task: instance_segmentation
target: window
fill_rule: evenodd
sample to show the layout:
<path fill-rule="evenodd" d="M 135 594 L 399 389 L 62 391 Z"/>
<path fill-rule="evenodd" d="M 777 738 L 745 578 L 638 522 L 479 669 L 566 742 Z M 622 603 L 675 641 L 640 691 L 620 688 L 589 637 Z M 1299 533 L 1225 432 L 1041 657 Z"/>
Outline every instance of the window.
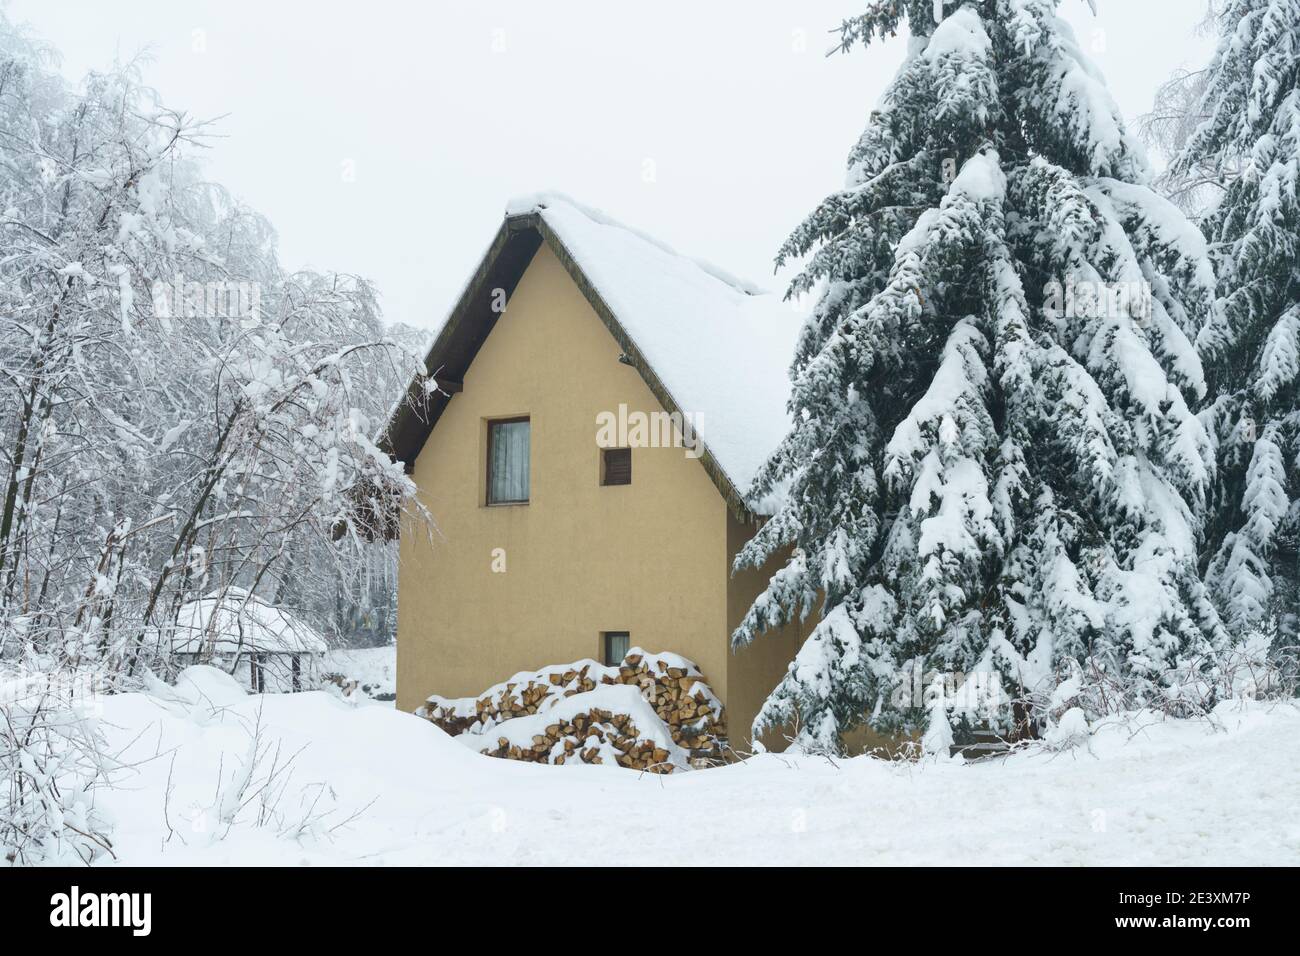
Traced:
<path fill-rule="evenodd" d="M 630 637 L 629 632 L 606 632 L 602 634 L 603 641 L 604 663 L 608 666 L 618 666 L 626 656 L 630 648 Z"/>
<path fill-rule="evenodd" d="M 528 503 L 530 490 L 530 422 L 526 417 L 488 422 L 487 501 L 488 505 Z"/>
<path fill-rule="evenodd" d="M 631 483 L 631 448 L 615 448 L 602 450 L 602 485 L 627 485 Z"/>

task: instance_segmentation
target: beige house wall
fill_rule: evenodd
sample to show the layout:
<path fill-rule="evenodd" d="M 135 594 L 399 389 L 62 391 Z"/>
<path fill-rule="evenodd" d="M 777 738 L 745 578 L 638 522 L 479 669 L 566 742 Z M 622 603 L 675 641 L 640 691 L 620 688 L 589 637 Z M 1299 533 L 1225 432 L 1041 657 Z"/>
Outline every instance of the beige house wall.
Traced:
<path fill-rule="evenodd" d="M 752 643 L 731 655 L 728 664 L 728 684 L 730 695 L 726 702 L 729 714 L 731 745 L 737 751 L 746 752 L 751 749 L 750 726 L 771 690 L 777 685 L 817 620 L 814 613 L 804 622 L 795 620 L 783 628 L 759 634 Z M 773 557 L 762 569 L 747 569 L 731 577 L 728 583 L 728 626 L 725 638 L 729 643 L 730 636 L 783 561 Z M 757 529 L 756 525 L 740 521 L 728 514 L 728 551 L 734 557 Z M 769 751 L 784 749 L 790 728 L 770 732 L 760 738 Z"/>
<path fill-rule="evenodd" d="M 438 528 L 430 533 L 406 523 L 401 538 L 397 667 L 397 706 L 411 711 L 433 691 L 448 696 L 473 695 L 519 671 L 601 655 L 601 632 L 628 630 L 633 644 L 679 653 L 696 661 L 725 703 L 728 690 L 727 508 L 704 469 L 679 448 L 635 448 L 632 453 L 632 484 L 601 487 L 596 415 L 625 403 L 631 411 L 660 412 L 660 406 L 635 369 L 619 362 L 619 347 L 549 248 L 543 245 L 522 277 L 506 309 L 465 375 L 464 390 L 452 398 L 415 462 L 414 477 Z M 485 506 L 487 420 L 521 415 L 531 417 L 531 501 L 525 506 Z M 504 549 L 506 573 L 492 571 L 494 549 Z"/>

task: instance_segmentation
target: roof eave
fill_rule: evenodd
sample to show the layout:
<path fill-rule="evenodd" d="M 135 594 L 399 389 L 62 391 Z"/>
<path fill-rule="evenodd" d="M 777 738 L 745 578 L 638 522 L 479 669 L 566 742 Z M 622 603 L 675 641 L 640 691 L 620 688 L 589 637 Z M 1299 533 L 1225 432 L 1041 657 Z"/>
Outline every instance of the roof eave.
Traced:
<path fill-rule="evenodd" d="M 503 289 L 508 300 L 542 240 L 533 222 L 537 217 L 532 214 L 507 218 L 499 229 L 427 354 L 424 361 L 426 376 L 463 381 L 464 374 L 495 322 L 495 289 Z M 379 440 L 378 446 L 411 473 L 415 461 L 435 423 L 451 398 L 451 393 L 440 390 L 426 391 L 423 379 L 413 378 Z"/>

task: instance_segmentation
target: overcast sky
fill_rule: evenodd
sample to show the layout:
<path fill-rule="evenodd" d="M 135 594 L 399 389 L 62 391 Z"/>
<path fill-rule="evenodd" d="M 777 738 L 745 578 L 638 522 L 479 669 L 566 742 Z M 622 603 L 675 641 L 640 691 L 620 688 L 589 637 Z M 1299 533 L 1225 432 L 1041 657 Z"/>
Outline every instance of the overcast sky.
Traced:
<path fill-rule="evenodd" d="M 846 153 L 901 59 L 903 39 L 827 59 L 831 28 L 863 7 L 863 0 L 616 3 L 549 0 L 464 3 L 246 0 L 10 0 L 9 13 L 63 53 L 63 71 L 71 78 L 148 50 L 145 77 L 167 103 L 202 119 L 227 114 L 207 162 L 211 177 L 269 217 L 278 230 L 283 263 L 359 273 L 378 283 L 387 319 L 435 328 L 497 227 L 509 196 L 557 188 L 687 252 L 773 288 L 772 256 L 787 234 L 825 193 L 841 185 Z M 1129 120 L 1149 109 L 1156 85 L 1179 66 L 1200 67 L 1210 53 L 1210 41 L 1192 34 L 1205 0 L 1099 0 L 1096 18 L 1084 0 L 1062 0 L 1062 11 L 1103 71 Z"/>

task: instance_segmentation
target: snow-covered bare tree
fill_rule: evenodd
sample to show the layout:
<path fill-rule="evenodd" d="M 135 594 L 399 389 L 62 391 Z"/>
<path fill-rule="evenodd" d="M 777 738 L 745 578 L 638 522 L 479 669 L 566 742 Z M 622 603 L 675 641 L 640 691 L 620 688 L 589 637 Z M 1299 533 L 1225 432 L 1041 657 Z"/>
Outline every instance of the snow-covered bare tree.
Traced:
<path fill-rule="evenodd" d="M 51 70 L 48 53 L 0 19 L 0 237 L 0 604 L 6 614 L 25 617 L 28 644 L 45 638 L 132 671 L 144 649 L 162 646 L 176 606 L 203 590 L 236 583 L 288 600 L 324 625 L 334 618 L 340 583 L 373 566 L 374 556 L 356 533 L 337 546 L 330 535 L 349 516 L 352 490 L 361 486 L 403 500 L 411 485 L 371 441 L 419 360 L 386 334 L 370 285 L 353 276 L 282 270 L 271 225 L 202 177 L 194 157 L 206 143 L 207 126 L 158 103 L 130 65 L 89 78 L 74 92 Z"/>
<path fill-rule="evenodd" d="M 757 717 L 756 730 L 797 723 L 804 744 L 834 748 L 843 730 L 861 721 L 892 729 L 923 723 L 926 710 L 907 688 L 931 686 L 931 672 L 982 676 L 988 690 L 1024 697 L 1071 658 L 1126 680 L 1135 702 L 1180 707 L 1177 673 L 1209 668 L 1226 636 L 1196 569 L 1204 509 L 1216 475 L 1212 442 L 1190 405 L 1206 394 L 1201 364 L 1191 341 L 1215 315 L 1215 277 L 1203 238 L 1178 209 L 1152 191 L 1145 157 L 1053 0 L 881 0 L 841 27 L 841 49 L 910 28 L 908 56 L 849 157 L 846 188 L 827 197 L 780 249 L 779 263 L 807 257 L 789 293 L 818 296 L 792 364 L 794 429 L 760 472 L 754 494 L 786 490 L 783 505 L 737 558 L 737 567 L 758 566 L 774 555 L 790 554 L 732 637 L 741 646 L 771 627 L 820 607 L 822 618 Z"/>
<path fill-rule="evenodd" d="M 148 667 L 167 666 L 169 635 L 180 606 L 206 592 L 237 585 L 292 608 L 327 631 L 341 633 L 340 593 L 362 589 L 376 576 L 391 584 L 394 551 L 358 523 L 406 503 L 413 486 L 372 440 L 421 362 L 405 342 L 387 335 L 370 284 L 354 276 L 283 270 L 270 223 L 203 178 L 195 159 L 207 143 L 208 125 L 160 104 L 130 63 L 89 77 L 73 90 L 54 71 L 54 55 L 14 27 L 0 9 L 0 676 L 20 682 L 38 674 L 40 688 L 92 685 L 102 691 Z M 88 803 L 55 770 L 98 772 L 93 746 L 58 694 L 0 700 L 0 779 L 5 780 L 0 827 L 6 853 L 28 860 L 49 854 L 89 859 L 108 848 Z M 358 494 L 382 498 L 373 508 L 356 507 Z M 386 593 L 372 603 L 391 606 Z"/>
<path fill-rule="evenodd" d="M 1180 68 L 1157 89 L 1152 111 L 1141 118 L 1140 132 L 1145 145 L 1169 166 L 1154 181 L 1153 186 L 1196 222 L 1222 198 L 1226 186 L 1240 171 L 1233 165 L 1195 161 L 1185 165 L 1175 164 L 1200 125 L 1207 117 L 1205 93 L 1211 77 L 1209 70 Z M 1198 35 L 1215 31 L 1222 13 L 1222 0 L 1205 0 L 1205 15 L 1195 28 Z"/>

